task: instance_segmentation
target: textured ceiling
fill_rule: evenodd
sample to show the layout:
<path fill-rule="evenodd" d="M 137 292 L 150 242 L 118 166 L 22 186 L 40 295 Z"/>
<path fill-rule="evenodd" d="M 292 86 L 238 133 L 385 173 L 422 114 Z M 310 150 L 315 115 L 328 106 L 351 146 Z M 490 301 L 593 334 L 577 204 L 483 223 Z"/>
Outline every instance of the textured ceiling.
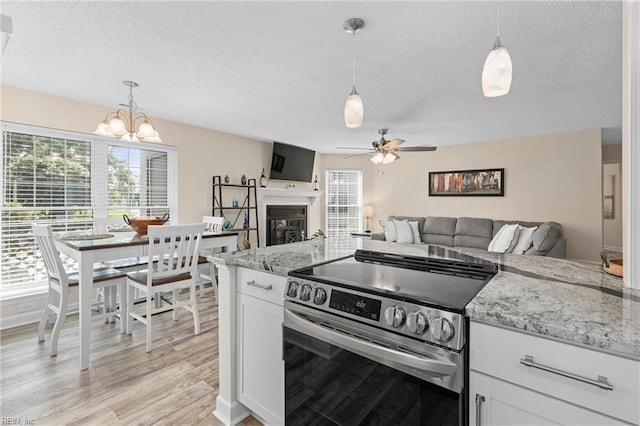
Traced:
<path fill-rule="evenodd" d="M 1 73 L 3 84 L 115 108 L 128 94 L 122 80 L 132 79 L 141 84 L 133 93 L 141 109 L 153 116 L 267 141 L 278 141 L 334 153 L 337 146 L 369 147 L 379 127 L 390 127 L 389 138 L 406 138 L 406 146 L 429 144 L 438 146 L 587 128 L 617 128 L 621 126 L 621 2 L 311 2 L 307 1 L 287 2 L 2 2 L 2 13 L 14 17 L 14 34 L 3 59 Z M 513 82 L 510 94 L 499 98 L 483 98 L 480 79 L 483 63 L 495 40 L 497 7 L 499 6 L 501 39 L 513 59 Z M 351 56 L 355 46 L 357 58 L 357 86 L 366 108 L 363 128 L 345 129 L 342 114 L 344 102 L 351 88 Z M 354 39 L 341 28 L 344 20 L 360 16 L 366 27 Z"/>

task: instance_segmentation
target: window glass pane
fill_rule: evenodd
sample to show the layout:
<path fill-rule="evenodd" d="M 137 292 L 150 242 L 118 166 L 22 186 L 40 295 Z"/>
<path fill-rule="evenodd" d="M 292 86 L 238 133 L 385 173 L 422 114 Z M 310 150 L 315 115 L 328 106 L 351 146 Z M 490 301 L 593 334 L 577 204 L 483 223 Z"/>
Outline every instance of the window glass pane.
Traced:
<path fill-rule="evenodd" d="M 145 216 L 161 216 L 169 212 L 168 197 L 168 154 L 164 152 L 110 145 L 108 149 L 108 216 L 119 216 L 126 214 L 132 217 Z"/>

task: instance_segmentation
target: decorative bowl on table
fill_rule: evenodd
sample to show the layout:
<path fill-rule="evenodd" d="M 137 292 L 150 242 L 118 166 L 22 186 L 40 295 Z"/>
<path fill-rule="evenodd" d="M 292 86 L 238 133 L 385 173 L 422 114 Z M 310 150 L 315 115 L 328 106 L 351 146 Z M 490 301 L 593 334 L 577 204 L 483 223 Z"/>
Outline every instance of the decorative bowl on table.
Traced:
<path fill-rule="evenodd" d="M 148 226 L 153 225 L 162 225 L 167 222 L 169 218 L 169 214 L 167 212 L 164 216 L 160 217 L 134 218 L 130 218 L 125 214 L 123 216 L 124 222 L 132 228 L 137 234 L 146 235 L 148 231 Z"/>
<path fill-rule="evenodd" d="M 602 262 L 602 269 L 609 274 L 614 275 L 619 277 L 623 277 L 623 259 L 617 258 L 609 259 L 606 253 L 602 252 L 601 254 Z"/>

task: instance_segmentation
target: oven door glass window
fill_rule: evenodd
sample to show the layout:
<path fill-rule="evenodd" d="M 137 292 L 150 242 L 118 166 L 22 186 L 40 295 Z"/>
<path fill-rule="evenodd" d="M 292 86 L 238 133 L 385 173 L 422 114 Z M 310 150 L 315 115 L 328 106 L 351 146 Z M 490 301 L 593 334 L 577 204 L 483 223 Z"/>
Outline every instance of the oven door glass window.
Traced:
<path fill-rule="evenodd" d="M 285 389 L 286 425 L 400 425 L 404 426 L 419 425 L 463 425 L 463 403 L 461 395 L 381 364 L 328 343 L 284 327 Z"/>

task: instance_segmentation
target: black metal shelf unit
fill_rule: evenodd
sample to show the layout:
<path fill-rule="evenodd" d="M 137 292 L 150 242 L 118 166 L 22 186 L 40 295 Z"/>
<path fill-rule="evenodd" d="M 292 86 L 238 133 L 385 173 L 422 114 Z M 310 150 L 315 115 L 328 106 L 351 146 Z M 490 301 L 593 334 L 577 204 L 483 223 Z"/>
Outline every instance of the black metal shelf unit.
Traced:
<path fill-rule="evenodd" d="M 247 240 L 249 240 L 249 232 L 255 232 L 257 246 L 260 247 L 257 204 L 256 178 L 249 178 L 246 185 L 224 183 L 221 176 L 213 176 L 213 195 L 212 216 L 225 216 L 225 211 L 230 212 L 237 212 L 233 220 L 231 229 L 226 229 L 232 231 L 247 231 Z M 235 188 L 237 193 L 242 193 L 243 201 L 236 206 L 226 204 L 223 200 L 223 188 Z M 245 228 L 243 212 L 247 214 L 247 222 Z M 247 191 L 237 191 L 238 187 Z M 242 223 L 238 222 L 242 216 Z"/>

